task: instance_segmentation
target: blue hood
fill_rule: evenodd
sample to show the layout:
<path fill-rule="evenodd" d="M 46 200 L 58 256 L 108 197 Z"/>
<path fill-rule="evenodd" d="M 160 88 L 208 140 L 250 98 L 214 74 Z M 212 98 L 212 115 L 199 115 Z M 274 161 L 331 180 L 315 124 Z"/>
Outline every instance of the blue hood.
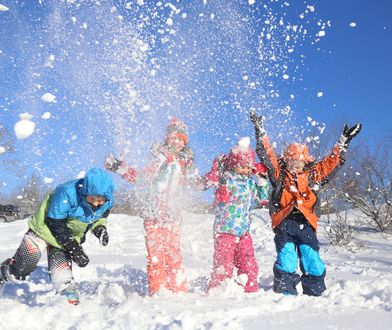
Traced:
<path fill-rule="evenodd" d="M 99 168 L 93 168 L 88 171 L 86 175 L 83 179 L 83 185 L 81 191 L 84 196 L 91 195 L 98 195 L 106 197 L 109 200 L 113 201 L 114 184 L 112 179 L 109 173 Z"/>

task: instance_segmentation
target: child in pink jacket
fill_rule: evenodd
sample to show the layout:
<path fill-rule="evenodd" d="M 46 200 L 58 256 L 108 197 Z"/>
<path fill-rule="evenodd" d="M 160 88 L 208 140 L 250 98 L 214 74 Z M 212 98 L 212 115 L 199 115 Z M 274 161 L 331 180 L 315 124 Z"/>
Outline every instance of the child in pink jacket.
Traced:
<path fill-rule="evenodd" d="M 265 205 L 268 198 L 268 185 L 266 179 L 266 169 L 264 165 L 255 163 L 255 152 L 250 146 L 249 138 L 242 138 L 238 145 L 233 147 L 228 155 L 221 155 L 214 162 L 212 169 L 205 177 L 206 188 L 215 186 L 215 201 L 214 246 L 213 268 L 209 285 L 209 289 L 217 286 L 226 279 L 231 278 L 235 267 L 237 268 L 237 276 L 245 274 L 245 280 L 241 284 L 246 292 L 258 292 L 258 266 L 255 258 L 250 228 L 252 217 L 251 212 L 255 204 Z"/>

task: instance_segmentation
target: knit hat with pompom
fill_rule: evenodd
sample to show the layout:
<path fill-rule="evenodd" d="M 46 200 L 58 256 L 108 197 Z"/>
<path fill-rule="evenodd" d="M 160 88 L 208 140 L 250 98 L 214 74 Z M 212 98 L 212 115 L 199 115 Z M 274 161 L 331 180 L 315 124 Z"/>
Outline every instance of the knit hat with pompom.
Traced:
<path fill-rule="evenodd" d="M 187 144 L 189 139 L 189 134 L 188 127 L 183 122 L 176 118 L 172 117 L 169 122 L 168 124 L 166 133 L 166 137 L 173 136 L 174 136 L 181 139 Z"/>
<path fill-rule="evenodd" d="M 253 149 L 250 145 L 250 137 L 244 137 L 239 140 L 238 145 L 234 146 L 231 150 L 227 157 L 227 164 L 228 168 L 232 169 L 236 167 L 245 167 L 247 166 L 253 168 L 255 167 L 255 153 Z"/>

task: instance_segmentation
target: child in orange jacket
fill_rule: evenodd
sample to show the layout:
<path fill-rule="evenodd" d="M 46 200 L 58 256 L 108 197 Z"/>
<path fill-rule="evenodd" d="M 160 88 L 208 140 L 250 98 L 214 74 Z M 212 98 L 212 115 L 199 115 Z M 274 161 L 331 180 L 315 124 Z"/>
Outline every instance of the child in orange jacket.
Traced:
<path fill-rule="evenodd" d="M 269 204 L 272 221 L 272 226 L 275 233 L 275 242 L 277 253 L 277 259 L 274 265 L 274 291 L 278 293 L 297 295 L 296 285 L 301 281 L 304 294 L 318 296 L 326 289 L 324 281 L 326 268 L 319 255 L 319 246 L 316 233 L 320 213 L 317 193 L 320 187 L 326 183 L 335 172 L 344 162 L 344 155 L 351 141 L 361 130 L 362 125 L 358 124 L 349 129 L 346 124 L 338 142 L 334 147 L 331 154 L 317 163 L 310 155 L 306 145 L 296 143 L 289 145 L 281 159 L 277 158 L 266 134 L 261 116 L 251 113 L 251 119 L 254 125 L 257 144 L 256 152 L 259 158 L 268 167 L 268 175 L 272 188 L 271 200 Z M 301 278 L 296 272 L 299 257 L 302 274 Z"/>
<path fill-rule="evenodd" d="M 147 251 L 147 264 L 148 288 L 150 296 L 157 292 L 164 286 L 173 292 L 184 292 L 188 291 L 186 280 L 182 270 L 182 257 L 180 249 L 180 231 L 181 213 L 179 207 L 181 193 L 186 185 L 194 182 L 198 179 L 197 170 L 194 165 L 193 152 L 187 147 L 188 139 L 188 129 L 186 125 L 176 118 L 172 118 L 168 125 L 164 143 L 153 147 L 152 154 L 152 160 L 148 166 L 139 171 L 129 166 L 123 161 L 117 159 L 111 155 L 106 158 L 105 163 L 106 168 L 120 175 L 133 184 L 141 182 L 148 186 L 150 196 L 146 199 L 142 214 L 146 234 L 145 239 Z"/>

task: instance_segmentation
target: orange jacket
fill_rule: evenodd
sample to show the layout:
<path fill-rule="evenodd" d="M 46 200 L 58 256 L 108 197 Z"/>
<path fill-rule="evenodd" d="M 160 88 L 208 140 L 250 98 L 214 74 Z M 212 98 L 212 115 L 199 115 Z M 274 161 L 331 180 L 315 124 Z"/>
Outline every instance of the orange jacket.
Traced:
<path fill-rule="evenodd" d="M 270 144 L 268 137 L 264 135 L 261 145 L 259 142 L 257 151 L 259 157 L 268 168 L 268 174 L 272 189 L 270 204 L 270 213 L 272 220 L 272 227 L 275 228 L 290 214 L 295 207 L 302 213 L 315 230 L 317 227 L 318 221 L 320 214 L 319 202 L 317 195 L 319 188 L 327 182 L 344 161 L 342 157 L 344 152 L 337 144 L 333 149 L 331 154 L 320 161 L 316 163 L 309 163 L 305 166 L 304 171 L 298 174 L 291 173 L 285 169 L 285 164 L 282 159 L 278 159 L 273 149 Z"/>

